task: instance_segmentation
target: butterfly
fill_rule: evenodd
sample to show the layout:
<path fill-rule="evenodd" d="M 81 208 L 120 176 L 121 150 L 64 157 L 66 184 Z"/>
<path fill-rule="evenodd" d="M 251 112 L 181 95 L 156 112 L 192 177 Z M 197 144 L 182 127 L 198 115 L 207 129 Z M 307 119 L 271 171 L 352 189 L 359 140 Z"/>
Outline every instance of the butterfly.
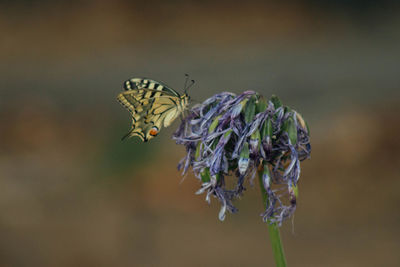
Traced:
<path fill-rule="evenodd" d="M 190 86 L 186 87 L 188 78 L 187 74 L 184 89 L 184 94 L 181 95 L 177 92 L 161 82 L 145 78 L 133 78 L 124 82 L 124 87 L 125 91 L 121 93 L 117 96 L 117 100 L 131 113 L 132 119 L 132 124 L 131 129 L 122 139 L 129 137 L 138 136 L 141 140 L 145 142 L 157 136 L 162 127 L 168 127 L 177 117 L 181 115 L 188 106 L 190 98 L 187 93 L 187 89 L 194 84 L 193 79 Z"/>

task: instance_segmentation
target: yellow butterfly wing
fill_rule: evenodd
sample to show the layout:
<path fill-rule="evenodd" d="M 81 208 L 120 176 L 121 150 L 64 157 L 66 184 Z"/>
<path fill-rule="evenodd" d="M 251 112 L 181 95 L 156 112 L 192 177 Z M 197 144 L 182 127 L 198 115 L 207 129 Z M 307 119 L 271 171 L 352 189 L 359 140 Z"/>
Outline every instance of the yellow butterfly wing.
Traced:
<path fill-rule="evenodd" d="M 180 96 L 177 92 L 163 84 L 150 79 L 140 78 L 136 78 L 128 80 L 124 84 L 125 92 L 120 93 L 117 97 L 118 101 L 132 114 L 132 126 L 130 131 L 123 138 L 138 136 L 142 141 L 146 142 L 156 136 L 162 127 L 168 127 L 184 110 L 188 103 L 188 96 L 184 95 Z"/>

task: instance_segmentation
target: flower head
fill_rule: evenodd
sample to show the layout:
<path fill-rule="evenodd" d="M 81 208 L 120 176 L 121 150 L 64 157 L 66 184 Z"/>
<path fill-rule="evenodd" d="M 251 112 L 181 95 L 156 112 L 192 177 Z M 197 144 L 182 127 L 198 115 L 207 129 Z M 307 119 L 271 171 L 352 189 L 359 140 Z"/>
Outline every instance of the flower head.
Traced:
<path fill-rule="evenodd" d="M 237 211 L 233 204 L 234 200 L 242 195 L 245 189 L 244 184 L 246 178 L 250 178 L 250 183 L 258 170 L 262 175 L 262 179 L 267 198 L 267 207 L 262 216 L 265 221 L 281 225 L 282 221 L 291 216 L 295 210 L 296 204 L 297 185 L 300 174 L 300 161 L 309 157 L 311 150 L 309 139 L 309 130 L 302 116 L 288 107 L 283 106 L 278 98 L 273 95 L 268 102 L 260 95 L 252 91 L 246 91 L 239 95 L 227 92 L 220 93 L 193 107 L 186 118 L 182 122 L 173 136 L 177 144 L 183 144 L 186 148 L 187 154 L 178 165 L 178 169 L 183 170 L 184 175 L 191 166 L 195 175 L 202 183 L 201 187 L 197 194 L 206 193 L 206 201 L 210 203 L 210 196 L 217 198 L 221 204 L 219 219 L 224 220 L 226 211 L 233 213 Z M 226 179 L 233 179 L 235 183 L 234 188 L 227 188 Z"/>

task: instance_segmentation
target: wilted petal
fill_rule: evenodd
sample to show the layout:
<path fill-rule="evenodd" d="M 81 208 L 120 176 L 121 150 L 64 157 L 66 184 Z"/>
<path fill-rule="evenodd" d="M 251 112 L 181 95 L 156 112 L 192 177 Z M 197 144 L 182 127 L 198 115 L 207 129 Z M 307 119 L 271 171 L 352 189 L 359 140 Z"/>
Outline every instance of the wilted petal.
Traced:
<path fill-rule="evenodd" d="M 218 216 L 220 221 L 224 221 L 226 213 L 226 202 L 224 199 Z"/>
<path fill-rule="evenodd" d="M 292 189 L 297 185 L 300 173 L 300 161 L 309 157 L 311 150 L 309 139 L 309 131 L 304 120 L 297 112 L 283 105 L 277 97 L 273 97 L 267 102 L 253 91 L 247 91 L 237 96 L 231 93 L 225 92 L 213 96 L 202 103 L 192 108 L 175 133 L 173 137 L 178 144 L 183 144 L 187 149 L 187 156 L 177 165 L 185 174 L 191 166 L 195 175 L 203 184 L 196 194 L 205 193 L 206 202 L 210 203 L 212 195 L 222 203 L 218 218 L 224 221 L 227 211 L 233 213 L 237 211 L 232 202 L 241 196 L 244 189 L 245 178 L 249 175 L 254 176 L 261 163 L 265 165 L 262 180 L 268 199 L 268 205 L 262 216 L 264 220 L 270 223 L 275 222 L 279 224 L 294 213 L 296 200 Z M 237 175 L 236 186 L 228 190 L 225 182 L 225 175 Z M 279 193 L 271 189 L 272 184 L 276 186 L 283 185 Z M 289 195 L 291 205 L 280 199 Z"/>

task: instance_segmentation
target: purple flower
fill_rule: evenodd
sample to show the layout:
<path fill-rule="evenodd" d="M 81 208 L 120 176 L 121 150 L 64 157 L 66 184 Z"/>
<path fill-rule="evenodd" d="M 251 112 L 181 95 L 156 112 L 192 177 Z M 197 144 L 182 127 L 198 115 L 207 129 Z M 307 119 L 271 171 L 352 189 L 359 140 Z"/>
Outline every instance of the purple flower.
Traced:
<path fill-rule="evenodd" d="M 244 184 L 247 177 L 251 181 L 257 171 L 262 174 L 262 179 L 267 198 L 267 207 L 262 216 L 265 221 L 281 225 L 282 221 L 290 217 L 296 209 L 297 184 L 300 176 L 300 162 L 310 156 L 311 148 L 309 138 L 309 131 L 305 122 L 301 115 L 288 107 L 283 106 L 278 98 L 274 96 L 267 102 L 263 97 L 252 91 L 247 91 L 237 96 L 228 92 L 217 94 L 191 109 L 173 136 L 177 144 L 185 145 L 187 154 L 177 167 L 185 174 L 190 167 L 202 184 L 196 194 L 206 194 L 206 200 L 209 204 L 212 196 L 218 199 L 221 204 L 219 219 L 224 221 L 227 211 L 233 213 L 237 211 L 232 202 L 240 197 L 245 189 Z M 234 179 L 236 186 L 228 188 L 224 179 Z"/>

